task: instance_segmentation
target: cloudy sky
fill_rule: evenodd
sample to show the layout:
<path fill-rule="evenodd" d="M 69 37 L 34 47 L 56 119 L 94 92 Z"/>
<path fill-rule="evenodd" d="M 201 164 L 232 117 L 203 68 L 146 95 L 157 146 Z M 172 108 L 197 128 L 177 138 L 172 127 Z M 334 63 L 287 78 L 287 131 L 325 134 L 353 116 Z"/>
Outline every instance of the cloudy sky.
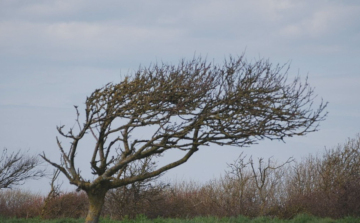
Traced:
<path fill-rule="evenodd" d="M 320 131 L 302 137 L 287 139 L 286 143 L 265 141 L 248 148 L 224 147 L 205 147 L 195 154 L 189 162 L 178 168 L 170 171 L 164 176 L 163 180 L 176 180 L 191 179 L 203 182 L 223 174 L 227 164 L 233 161 L 241 152 L 256 157 L 272 157 L 281 161 L 291 156 L 299 159 L 310 154 L 321 153 L 325 147 L 331 148 L 360 132 L 360 2 L 356 0 L 335 1 L 331 0 L 256 0 L 252 1 L 238 0 L 189 0 L 180 1 L 166 0 L 138 1 L 106 0 L 102 1 L 88 0 L 36 0 L 32 1 L 0 0 L 0 149 L 7 148 L 13 151 L 21 149 L 37 155 L 43 151 L 52 159 L 58 161 L 59 155 L 56 145 L 56 126 L 64 124 L 70 127 L 74 125 L 75 115 L 73 105 L 83 105 L 87 96 L 94 90 L 109 82 L 119 82 L 124 74 L 131 73 L 141 65 L 147 66 L 151 63 L 162 62 L 175 64 L 181 59 L 201 55 L 220 64 L 229 55 L 240 55 L 245 52 L 248 60 L 254 61 L 260 58 L 268 59 L 275 64 L 291 63 L 290 76 L 309 77 L 309 83 L 314 87 L 319 98 L 329 102 L 327 120 L 321 124 Z M 22 187 L 33 191 L 42 192 L 49 190 L 48 179 L 30 181 Z M 80 145 L 85 153 L 93 148 L 91 141 Z M 85 156 L 77 161 L 86 169 L 89 162 Z M 64 179 L 63 187 L 72 189 Z M 52 168 L 45 166 L 50 172 Z"/>

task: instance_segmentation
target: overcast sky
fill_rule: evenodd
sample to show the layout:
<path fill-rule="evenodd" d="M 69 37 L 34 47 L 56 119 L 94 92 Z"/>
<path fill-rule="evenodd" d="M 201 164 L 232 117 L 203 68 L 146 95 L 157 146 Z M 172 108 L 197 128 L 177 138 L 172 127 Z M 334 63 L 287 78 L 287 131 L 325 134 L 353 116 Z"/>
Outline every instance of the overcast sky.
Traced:
<path fill-rule="evenodd" d="M 68 0 L 35 0 L 31 1 L 9 0 L 0 0 L 0 149 L 7 148 L 12 151 L 20 149 L 36 155 L 44 151 L 53 161 L 59 161 L 59 153 L 55 141 L 57 125 L 73 126 L 75 118 L 74 105 L 82 106 L 91 92 L 109 82 L 119 82 L 122 75 L 133 72 L 141 65 L 146 66 L 154 62 L 178 63 L 180 59 L 201 55 L 220 64 L 229 55 L 240 55 L 246 51 L 246 58 L 251 61 L 261 58 L 268 59 L 275 64 L 291 63 L 290 78 L 299 75 L 304 79 L 307 75 L 319 98 L 329 102 L 327 120 L 321 124 L 320 131 L 301 137 L 287 139 L 286 143 L 265 141 L 248 148 L 224 147 L 204 147 L 187 163 L 177 169 L 171 170 L 164 176 L 164 180 L 183 180 L 191 179 L 203 182 L 223 174 L 227 163 L 231 163 L 242 152 L 250 156 L 267 158 L 271 156 L 280 161 L 292 156 L 299 160 L 309 154 L 321 153 L 325 147 L 331 148 L 360 132 L 360 2 L 356 0 L 351 1 L 317 0 L 255 0 L 251 1 L 239 0 L 185 0 L 181 1 L 165 0 L 122 1 Z M 49 190 L 48 179 L 29 181 L 21 188 L 43 193 Z M 81 151 L 91 151 L 94 141 L 81 144 Z M 89 161 L 85 157 L 79 161 L 80 166 L 88 167 Z M 73 189 L 64 179 L 63 187 Z M 50 173 L 52 167 L 46 166 Z"/>

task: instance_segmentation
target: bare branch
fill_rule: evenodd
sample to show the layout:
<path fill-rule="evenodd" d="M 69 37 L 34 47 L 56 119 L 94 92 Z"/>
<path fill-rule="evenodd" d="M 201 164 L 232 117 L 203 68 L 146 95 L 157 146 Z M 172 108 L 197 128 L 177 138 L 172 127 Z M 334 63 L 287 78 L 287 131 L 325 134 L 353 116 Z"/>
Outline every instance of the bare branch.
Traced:
<path fill-rule="evenodd" d="M 22 153 L 21 151 L 13 152 L 9 154 L 7 149 L 5 148 L 2 153 L 0 157 L 0 188 L 10 188 L 17 185 L 22 185 L 26 180 L 31 179 L 39 179 L 45 175 L 45 170 L 37 169 L 41 162 L 36 156 L 30 156 L 24 155 L 27 153 Z"/>

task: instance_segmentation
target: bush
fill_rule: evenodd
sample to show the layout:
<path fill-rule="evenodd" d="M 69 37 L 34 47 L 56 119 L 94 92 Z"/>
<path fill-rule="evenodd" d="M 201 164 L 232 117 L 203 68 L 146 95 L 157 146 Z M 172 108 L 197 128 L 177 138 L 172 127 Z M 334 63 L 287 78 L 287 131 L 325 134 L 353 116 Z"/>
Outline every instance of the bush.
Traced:
<path fill-rule="evenodd" d="M 354 217 L 360 217 L 360 134 L 354 139 L 349 139 L 345 143 L 325 152 L 322 156 L 310 156 L 292 164 L 288 161 L 283 165 L 278 165 L 270 158 L 266 163 L 263 159 L 259 159 L 256 167 L 251 158 L 247 160 L 244 156 L 240 156 L 229 168 L 223 177 L 201 184 L 194 182 L 175 183 L 171 185 L 151 182 L 138 182 L 128 186 L 112 190 L 108 192 L 102 214 L 109 219 L 123 219 L 131 223 L 131 219 L 138 219 L 145 216 L 149 219 L 164 218 L 193 218 L 201 216 L 226 217 L 232 221 L 235 217 L 240 215 L 253 218 L 258 217 L 258 222 L 275 217 L 291 219 L 295 222 L 315 222 L 320 221 L 317 217 L 330 217 L 334 219 L 348 217 L 345 222 L 351 222 Z M 0 194 L 0 216 L 28 218 L 38 216 L 44 203 L 43 197 L 18 190 L 2 190 Z M 86 193 L 59 193 L 55 192 L 49 198 L 44 209 L 44 218 L 76 218 L 85 217 L 88 206 Z M 321 220 L 321 222 L 334 222 L 330 218 Z"/>
<path fill-rule="evenodd" d="M 138 182 L 136 183 L 119 188 L 108 191 L 102 213 L 103 216 L 109 216 L 114 219 L 122 219 L 126 218 L 133 219 L 140 215 L 145 215 L 150 218 L 157 218 L 158 216 L 162 216 L 160 209 L 167 208 L 163 206 L 165 198 L 165 189 L 168 185 L 160 183 L 153 185 L 150 183 Z"/>
<path fill-rule="evenodd" d="M 41 208 L 43 204 L 43 200 L 42 196 L 28 192 L 24 191 L 16 190 L 9 190 L 0 190 L 0 216 L 10 217 L 27 218 L 32 218 L 39 215 L 41 211 Z"/>
<path fill-rule="evenodd" d="M 288 197 L 281 214 L 282 217 L 290 218 L 299 213 L 309 213 L 316 216 L 323 217 L 341 218 L 348 216 L 360 216 L 360 205 L 358 201 L 360 200 L 360 134 L 357 138 L 347 140 L 345 144 L 339 145 L 333 149 L 326 151 L 322 157 L 314 157 L 310 156 L 300 163 L 296 164 L 291 172 L 287 177 L 287 185 Z"/>
<path fill-rule="evenodd" d="M 67 193 L 63 193 L 58 196 L 51 198 L 47 203 L 46 207 L 44 207 L 44 211 L 43 218 L 47 219 L 64 218 L 83 218 L 86 216 L 88 208 L 88 200 L 86 194 L 82 192 L 69 192 Z"/>

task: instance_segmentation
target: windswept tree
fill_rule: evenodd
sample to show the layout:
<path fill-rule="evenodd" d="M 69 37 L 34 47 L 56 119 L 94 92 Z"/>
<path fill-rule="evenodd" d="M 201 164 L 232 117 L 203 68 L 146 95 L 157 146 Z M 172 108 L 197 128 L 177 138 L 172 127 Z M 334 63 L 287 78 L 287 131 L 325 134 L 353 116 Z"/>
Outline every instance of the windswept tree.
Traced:
<path fill-rule="evenodd" d="M 84 120 L 81 124 L 79 110 L 76 106 L 78 130 L 70 128 L 69 132 L 64 132 L 64 126 L 57 127 L 59 134 L 72 141 L 70 148 L 65 149 L 58 138 L 57 143 L 61 153 L 62 163 L 52 162 L 43 154 L 44 159 L 63 173 L 73 185 L 87 193 L 90 204 L 86 222 L 98 222 L 105 196 L 108 190 L 124 186 L 153 177 L 184 163 L 202 146 L 219 145 L 248 146 L 263 139 L 278 140 L 297 135 L 304 135 L 318 130 L 318 125 L 326 116 L 325 110 L 327 103 L 321 102 L 314 108 L 313 104 L 315 96 L 313 90 L 306 81 L 302 83 L 298 77 L 291 81 L 287 80 L 288 69 L 284 66 L 272 65 L 269 61 L 263 60 L 248 62 L 241 56 L 235 58 L 231 57 L 220 66 L 209 63 L 200 58 L 180 62 L 178 66 L 164 64 L 154 65 L 147 68 L 140 68 L 132 75 L 127 76 L 121 83 L 110 83 L 95 91 L 86 99 Z M 92 134 L 96 142 L 90 162 L 94 176 L 93 180 L 85 179 L 76 165 L 75 156 L 80 148 L 79 143 L 87 133 Z M 135 163 L 138 167 L 146 159 L 160 159 L 173 150 L 184 152 L 177 159 L 149 171 L 139 171 L 134 175 L 125 175 L 127 168 Z"/>
<path fill-rule="evenodd" d="M 40 178 L 44 176 L 44 170 L 37 168 L 41 163 L 41 159 L 37 156 L 29 156 L 19 150 L 20 151 L 9 153 L 7 149 L 4 149 L 0 155 L 0 189 L 5 188 L 10 188 L 17 185 L 22 185 L 26 180 L 31 179 L 36 179 Z"/>

